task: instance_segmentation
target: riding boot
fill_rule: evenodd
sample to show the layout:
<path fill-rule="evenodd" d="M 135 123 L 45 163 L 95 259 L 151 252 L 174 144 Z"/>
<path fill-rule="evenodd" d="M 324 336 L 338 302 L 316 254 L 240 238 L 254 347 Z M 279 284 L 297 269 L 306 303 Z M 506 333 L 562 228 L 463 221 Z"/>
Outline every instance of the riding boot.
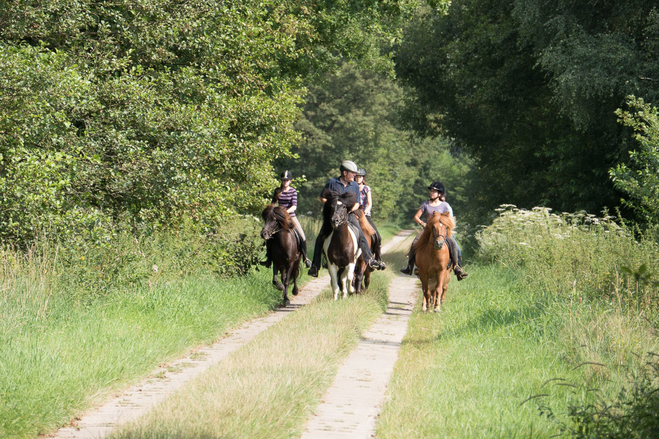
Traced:
<path fill-rule="evenodd" d="M 412 275 L 413 273 L 413 269 L 415 262 L 415 252 L 414 245 L 412 245 L 409 252 L 408 259 L 408 265 L 404 268 L 400 270 L 403 274 Z"/>
<path fill-rule="evenodd" d="M 308 274 L 313 277 L 318 277 L 318 272 L 320 268 L 322 258 L 323 246 L 326 236 L 328 236 L 331 231 L 331 227 L 329 227 L 330 231 L 327 233 L 324 232 L 326 228 L 324 224 L 319 233 L 315 243 L 314 250 L 313 260 L 309 269 Z"/>
<path fill-rule="evenodd" d="M 312 262 L 308 259 L 307 254 L 307 247 L 306 240 L 301 240 L 300 245 L 300 251 L 302 256 L 302 260 L 308 269 L 312 266 Z"/>
<path fill-rule="evenodd" d="M 462 280 L 468 276 L 468 273 L 461 268 L 462 262 L 461 252 L 458 251 L 458 246 L 456 241 L 452 237 L 447 241 L 449 244 L 450 255 L 454 265 L 453 270 L 456 275 L 458 281 Z"/>

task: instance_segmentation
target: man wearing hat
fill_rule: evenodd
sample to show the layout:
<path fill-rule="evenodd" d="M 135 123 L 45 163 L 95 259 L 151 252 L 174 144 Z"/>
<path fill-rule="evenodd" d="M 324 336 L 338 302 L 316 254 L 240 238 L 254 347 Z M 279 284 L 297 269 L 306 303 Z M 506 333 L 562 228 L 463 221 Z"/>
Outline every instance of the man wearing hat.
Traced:
<path fill-rule="evenodd" d="M 341 175 L 335 178 L 331 178 L 324 187 L 323 190 L 327 188 L 340 194 L 347 192 L 353 192 L 358 200 L 359 186 L 354 180 L 357 173 L 358 169 L 354 162 L 347 160 L 342 162 L 340 167 Z M 370 268 L 379 269 L 387 268 L 384 262 L 375 259 L 364 236 L 358 221 L 354 215 L 348 214 L 348 221 L 355 225 L 357 230 L 359 231 L 358 244 L 362 252 L 362 256 Z M 312 265 L 308 272 L 310 276 L 317 277 L 321 262 L 323 244 L 326 238 L 332 231 L 331 225 L 323 223 L 315 243 L 314 253 Z M 360 204 L 356 203 L 350 209 L 351 212 L 358 208 Z M 322 195 L 321 190 L 321 199 L 324 204 L 327 200 Z"/>

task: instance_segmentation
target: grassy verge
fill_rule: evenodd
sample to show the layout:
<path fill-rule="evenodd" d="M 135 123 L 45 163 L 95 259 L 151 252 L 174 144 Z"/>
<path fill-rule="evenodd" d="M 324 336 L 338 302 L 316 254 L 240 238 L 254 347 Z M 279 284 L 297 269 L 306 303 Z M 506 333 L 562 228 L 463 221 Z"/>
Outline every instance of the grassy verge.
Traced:
<path fill-rule="evenodd" d="M 261 273 L 237 280 L 219 280 L 213 277 L 188 278 L 150 288 L 140 288 L 124 295 L 82 306 L 73 305 L 65 300 L 51 299 L 48 315 L 4 333 L 0 353 L 1 375 L 0 384 L 0 437 L 30 437 L 49 432 L 67 423 L 79 412 L 100 402 L 108 395 L 132 381 L 149 373 L 162 362 L 183 354 L 192 346 L 211 342 L 229 328 L 244 320 L 273 308 L 281 293 L 270 286 L 268 275 Z"/>
<path fill-rule="evenodd" d="M 192 383 L 169 398 L 142 419 L 116 433 L 114 438 L 192 438 L 205 437 L 284 438 L 299 437 L 308 418 L 332 382 L 340 364 L 358 342 L 361 335 L 383 311 L 386 300 L 388 278 L 381 273 L 375 273 L 370 290 L 365 294 L 334 302 L 328 289 L 312 306 L 305 307 L 262 334 L 228 358 L 208 370 Z"/>
<path fill-rule="evenodd" d="M 492 264 L 467 267 L 471 276 L 464 282 L 450 282 L 448 300 L 440 315 L 420 313 L 418 309 L 413 314 L 389 391 L 389 399 L 383 410 L 378 427 L 379 438 L 442 437 L 550 437 L 562 433 L 584 433 L 603 417 L 587 407 L 607 407 L 600 402 L 613 399 L 646 368 L 647 353 L 659 350 L 656 326 L 653 284 L 649 274 L 656 271 L 657 244 L 647 239 L 635 240 L 623 230 L 593 219 L 584 225 L 580 216 L 558 217 L 540 210 L 508 214 L 482 233 L 481 250 Z M 649 267 L 635 277 L 623 278 L 621 265 Z M 626 410 L 618 410 L 613 414 L 624 417 Z M 590 417 L 586 425 L 584 412 Z"/>
<path fill-rule="evenodd" d="M 606 363 L 605 367 L 592 364 L 575 364 L 569 356 L 572 349 L 578 349 L 580 343 L 597 343 L 596 339 L 610 334 L 608 326 L 615 322 L 618 329 L 637 336 L 643 333 L 633 320 L 619 314 L 608 318 L 590 307 L 567 303 L 549 307 L 533 293 L 519 288 L 518 275 L 506 268 L 486 267 L 471 267 L 469 280 L 449 285 L 447 305 L 439 315 L 414 311 L 389 390 L 390 399 L 383 409 L 378 428 L 378 438 L 475 437 L 550 437 L 558 432 L 559 424 L 540 412 L 560 417 L 572 405 L 582 404 L 592 397 L 587 387 L 593 386 L 610 395 L 625 381 L 627 369 L 613 366 L 618 363 L 615 354 L 595 359 Z M 600 334 L 584 332 L 583 324 L 587 321 L 604 325 Z M 656 343 L 647 338 L 634 346 L 639 352 L 657 347 Z M 578 333 L 582 335 L 579 341 L 571 337 Z"/>

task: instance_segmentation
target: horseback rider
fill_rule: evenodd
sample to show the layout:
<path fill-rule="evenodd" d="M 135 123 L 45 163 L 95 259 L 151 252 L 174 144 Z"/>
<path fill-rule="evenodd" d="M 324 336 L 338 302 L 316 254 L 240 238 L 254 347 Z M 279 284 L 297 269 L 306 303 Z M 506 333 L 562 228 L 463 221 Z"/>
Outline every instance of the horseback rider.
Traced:
<path fill-rule="evenodd" d="M 292 173 L 287 170 L 280 174 L 281 186 L 275 189 L 271 203 L 279 206 L 285 208 L 295 226 L 295 230 L 299 238 L 299 249 L 302 256 L 302 260 L 308 268 L 311 266 L 311 262 L 307 257 L 307 253 L 306 236 L 296 216 L 297 204 L 297 192 L 295 188 L 291 186 Z M 269 267 L 270 265 L 270 256 L 266 250 L 266 261 L 260 264 Z M 270 249 L 266 247 L 268 251 Z"/>
<path fill-rule="evenodd" d="M 359 186 L 358 202 L 360 207 L 363 210 L 367 220 L 375 232 L 373 239 L 373 252 L 374 256 L 377 260 L 381 260 L 381 237 L 371 217 L 372 205 L 373 207 L 372 198 L 372 192 L 370 187 L 365 183 L 366 172 L 363 168 L 359 168 L 354 180 Z"/>
<path fill-rule="evenodd" d="M 347 192 L 353 192 L 358 199 L 359 186 L 354 180 L 355 176 L 358 172 L 358 169 L 354 162 L 347 160 L 342 162 L 340 167 L 341 175 L 335 178 L 331 178 L 324 187 L 323 191 L 327 188 L 340 194 Z M 358 233 L 358 245 L 362 252 L 363 257 L 370 268 L 379 269 L 385 269 L 386 265 L 381 260 L 374 258 L 362 231 L 357 218 L 351 213 L 360 207 L 358 202 L 352 206 L 348 206 L 349 210 L 348 221 L 355 226 Z M 324 241 L 332 232 L 331 224 L 326 224 L 324 221 L 316 240 L 314 251 L 313 261 L 308 273 L 310 276 L 317 277 L 321 262 L 322 252 Z M 324 204 L 328 200 L 322 197 L 323 192 L 321 191 L 321 199 Z"/>
<path fill-rule="evenodd" d="M 414 221 L 425 228 L 426 223 L 435 212 L 443 213 L 448 211 L 453 217 L 453 211 L 450 205 L 446 201 L 446 189 L 441 182 L 434 182 L 428 187 L 430 194 L 430 198 L 421 205 L 414 217 Z M 459 282 L 469 274 L 462 269 L 462 252 L 454 237 L 451 236 L 447 241 L 450 252 L 450 255 L 454 265 L 453 269 Z M 415 245 L 418 239 L 419 234 L 413 242 L 410 249 L 408 259 L 408 265 L 399 271 L 409 275 L 413 274 L 415 258 Z M 420 218 L 425 214 L 425 222 Z"/>

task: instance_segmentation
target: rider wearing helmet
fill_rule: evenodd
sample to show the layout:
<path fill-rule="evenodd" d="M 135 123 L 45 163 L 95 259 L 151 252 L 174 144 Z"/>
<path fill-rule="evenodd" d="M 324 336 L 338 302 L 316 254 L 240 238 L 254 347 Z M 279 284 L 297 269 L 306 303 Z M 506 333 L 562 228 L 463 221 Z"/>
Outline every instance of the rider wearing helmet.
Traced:
<path fill-rule="evenodd" d="M 358 169 L 354 162 L 347 160 L 342 162 L 340 167 L 341 175 L 335 178 L 331 178 L 324 187 L 323 189 L 327 188 L 340 194 L 347 192 L 353 192 L 358 199 L 359 185 L 354 182 L 354 178 L 358 171 Z M 375 259 L 367 243 L 357 219 L 354 215 L 348 214 L 348 221 L 355 225 L 359 233 L 358 240 L 358 244 L 364 258 L 371 268 L 382 269 L 387 267 L 382 261 Z M 316 240 L 312 265 L 308 272 L 310 276 L 317 277 L 321 262 L 323 244 L 325 239 L 332 231 L 331 225 L 323 223 Z M 360 204 L 356 203 L 350 210 L 350 213 L 358 208 Z M 327 200 L 322 195 L 323 191 L 321 192 L 321 199 L 324 204 Z"/>
<path fill-rule="evenodd" d="M 281 207 L 285 208 L 294 224 L 295 228 L 300 240 L 300 251 L 302 254 L 302 260 L 308 268 L 311 266 L 311 262 L 307 257 L 307 247 L 305 234 L 296 216 L 297 204 L 297 192 L 295 188 L 291 186 L 292 174 L 290 171 L 286 170 L 280 174 L 281 186 L 275 189 L 272 200 L 273 205 L 277 204 Z M 269 254 L 268 259 L 261 265 L 270 266 Z"/>
<path fill-rule="evenodd" d="M 414 221 L 425 228 L 427 220 L 436 212 L 442 213 L 449 212 L 453 217 L 453 211 L 450 205 L 445 201 L 446 197 L 446 189 L 441 182 L 433 182 L 428 188 L 431 197 L 421 205 L 414 217 Z M 454 264 L 454 271 L 459 281 L 467 277 L 469 274 L 462 269 L 462 257 L 461 250 L 452 236 L 447 241 L 451 258 Z M 418 239 L 419 235 L 417 235 L 410 248 L 407 267 L 400 269 L 402 273 L 411 275 L 413 272 L 415 257 L 415 251 L 414 247 Z M 425 222 L 422 218 L 423 214 L 425 217 Z"/>
<path fill-rule="evenodd" d="M 376 227 L 371 218 L 372 205 L 373 207 L 371 188 L 365 183 L 366 172 L 363 168 L 359 168 L 354 180 L 359 186 L 358 202 L 371 226 L 375 232 L 373 247 L 373 252 L 376 258 L 377 259 L 381 259 L 381 237 Z"/>

